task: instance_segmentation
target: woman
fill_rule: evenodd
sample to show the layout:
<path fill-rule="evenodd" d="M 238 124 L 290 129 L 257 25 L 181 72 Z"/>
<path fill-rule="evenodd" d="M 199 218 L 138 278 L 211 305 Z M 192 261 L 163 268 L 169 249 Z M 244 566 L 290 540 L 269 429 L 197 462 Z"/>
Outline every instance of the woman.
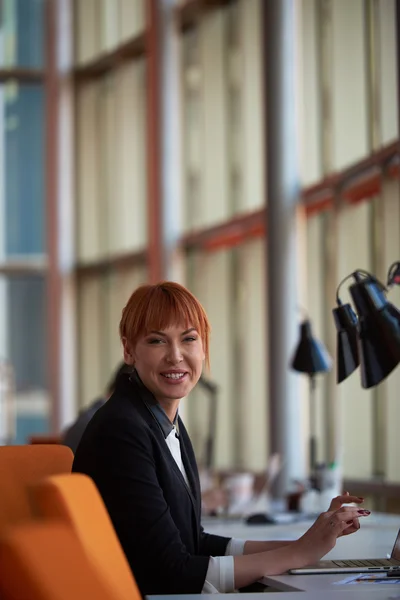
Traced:
<path fill-rule="evenodd" d="M 98 410 L 86 429 L 76 453 L 72 470 L 88 474 L 93 478 L 104 500 L 125 553 L 143 595 L 212 592 L 229 592 L 247 585 L 268 574 L 275 575 L 316 561 L 334 547 L 337 537 L 355 532 L 359 527 L 358 517 L 369 513 L 353 507 L 342 507 L 343 502 L 363 502 L 359 497 L 340 496 L 332 501 L 329 511 L 321 515 L 302 537 L 292 542 L 261 542 L 230 539 L 205 533 L 200 525 L 201 497 L 196 461 L 188 434 L 178 414 L 180 400 L 189 394 L 200 378 L 204 362 L 209 362 L 209 324 L 204 310 L 196 298 L 178 283 L 164 282 L 156 285 L 144 285 L 133 293 L 122 313 L 120 331 L 125 363 L 132 366 L 132 373 L 121 377 L 114 393 L 106 404 Z"/>

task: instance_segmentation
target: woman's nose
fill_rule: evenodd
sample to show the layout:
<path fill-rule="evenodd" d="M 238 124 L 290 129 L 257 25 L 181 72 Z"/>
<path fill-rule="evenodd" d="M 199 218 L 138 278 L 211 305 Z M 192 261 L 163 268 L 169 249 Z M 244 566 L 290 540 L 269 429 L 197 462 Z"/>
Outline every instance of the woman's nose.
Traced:
<path fill-rule="evenodd" d="M 169 353 L 168 351 L 167 359 L 170 364 L 176 364 L 182 361 L 183 360 L 182 355 L 182 353 L 179 345 L 171 345 L 169 348 Z"/>

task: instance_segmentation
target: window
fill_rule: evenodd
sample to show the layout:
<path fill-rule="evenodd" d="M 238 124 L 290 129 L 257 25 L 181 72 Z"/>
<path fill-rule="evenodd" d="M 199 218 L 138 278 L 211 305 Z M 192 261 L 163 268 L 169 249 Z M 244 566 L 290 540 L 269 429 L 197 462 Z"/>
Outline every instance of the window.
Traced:
<path fill-rule="evenodd" d="M 302 71 L 301 102 L 302 110 L 300 123 L 302 127 L 300 131 L 302 146 L 302 150 L 300 154 L 302 182 L 305 186 L 320 179 L 322 174 L 321 139 L 321 83 L 319 73 L 321 59 L 319 50 L 320 46 L 320 39 L 318 35 L 318 21 L 319 13 L 316 0 L 304 0 L 302 10 L 302 27 L 301 32 L 302 52 L 301 67 Z"/>
<path fill-rule="evenodd" d="M 44 57 L 44 12 L 45 0 L 2 0 L 1 7 L 0 38 L 0 63 L 3 68 L 17 67 L 24 68 L 32 68 L 39 69 L 43 67 Z"/>
<path fill-rule="evenodd" d="M 115 269 L 101 274 L 88 275 L 81 279 L 78 294 L 78 343 L 80 351 L 79 364 L 80 381 L 79 402 L 81 406 L 90 404 L 96 397 L 101 396 L 116 366 L 123 358 L 118 328 L 122 312 L 132 292 L 146 280 L 146 274 L 143 268 L 134 267 L 120 270 Z"/>
<path fill-rule="evenodd" d="M 237 341 L 235 363 L 233 367 L 237 394 L 235 412 L 237 416 L 237 425 L 238 438 L 235 444 L 241 442 L 236 464 L 244 468 L 261 471 L 265 469 L 268 454 L 269 422 L 267 379 L 268 369 L 268 332 L 266 308 L 265 271 L 265 242 L 260 238 L 237 248 L 237 300 L 235 317 L 233 322 L 237 324 Z"/>
<path fill-rule="evenodd" d="M 367 121 L 368 114 L 366 42 L 364 4 L 362 0 L 332 0 L 331 5 L 333 47 L 332 98 L 333 162 L 332 166 L 334 170 L 343 168 L 365 156 L 369 153 Z"/>
<path fill-rule="evenodd" d="M 48 376 L 47 369 L 47 328 L 46 305 L 46 286 L 44 277 L 39 276 L 21 277 L 14 276 L 9 278 L 0 277 L 0 357 L 9 362 L 13 370 L 15 382 L 15 390 L 14 405 L 16 417 L 16 433 L 14 441 L 18 443 L 26 443 L 26 433 L 45 432 L 48 428 L 49 404 L 47 385 Z"/>
<path fill-rule="evenodd" d="M 219 387 L 217 413 L 218 425 L 217 438 L 215 442 L 215 451 L 216 463 L 219 468 L 230 468 L 235 464 L 234 415 L 235 400 L 233 350 L 236 333 L 233 309 L 232 292 L 232 252 L 223 250 L 215 253 L 197 253 L 188 264 L 191 268 L 188 286 L 203 304 L 208 315 L 212 329 L 210 348 L 210 357 L 211 369 L 208 375 Z M 204 408 L 204 392 L 197 385 L 185 406 L 188 416 L 188 426 L 194 442 L 196 451 L 202 456 L 208 422 Z"/>
<path fill-rule="evenodd" d="M 76 63 L 83 64 L 95 59 L 101 54 L 115 50 L 121 44 L 143 32 L 145 28 L 145 0 L 75 0 L 76 50 Z"/>
<path fill-rule="evenodd" d="M 344 452 L 343 463 L 346 476 L 360 478 L 367 478 L 373 476 L 374 458 L 373 453 L 374 447 L 373 430 L 373 399 L 374 389 L 366 390 L 361 387 L 359 369 L 337 387 L 337 397 L 341 405 L 341 410 Z M 340 214 L 337 245 L 338 251 L 338 282 L 353 271 L 359 268 L 372 272 L 372 241 L 371 236 L 372 214 L 372 204 L 367 202 L 351 206 L 346 206 Z M 343 286 L 341 293 L 341 298 L 343 302 L 349 301 L 347 286 Z M 363 435 L 354 435 L 354 423 L 357 423 Z"/>
<path fill-rule="evenodd" d="M 202 168 L 203 138 L 202 113 L 203 108 L 202 97 L 202 74 L 200 60 L 200 42 L 198 29 L 192 29 L 183 35 L 182 46 L 183 57 L 182 61 L 183 67 L 182 81 L 183 97 L 183 111 L 184 147 L 183 158 L 185 226 L 189 229 L 201 225 L 202 219 L 202 182 L 203 172 Z"/>
<path fill-rule="evenodd" d="M 2 137 L 0 149 L 0 168 L 2 175 L 3 186 L 0 190 L 0 212 L 4 212 L 3 229 L 0 233 L 0 257 L 41 254 L 45 253 L 44 180 L 44 96 L 42 87 L 38 85 L 25 85 L 10 81 L 0 87 L 0 113 Z"/>

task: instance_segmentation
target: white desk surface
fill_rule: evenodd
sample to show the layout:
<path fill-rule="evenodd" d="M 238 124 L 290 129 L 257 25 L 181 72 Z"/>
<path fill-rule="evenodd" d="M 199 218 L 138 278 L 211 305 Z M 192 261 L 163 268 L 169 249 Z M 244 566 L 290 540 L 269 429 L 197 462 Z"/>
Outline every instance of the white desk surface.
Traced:
<path fill-rule="evenodd" d="M 381 584 L 337 585 L 332 583 L 345 579 L 350 574 L 320 575 L 287 575 L 264 577 L 262 582 L 274 589 L 266 593 L 247 593 L 229 594 L 229 600 L 294 600 L 293 592 L 300 592 L 301 600 L 355 600 L 388 600 L 394 598 L 400 599 L 400 584 Z M 373 514 L 361 521 L 361 528 L 357 533 L 339 539 L 335 548 L 325 558 L 381 558 L 390 553 L 400 525 L 400 515 Z M 246 525 L 243 520 L 203 519 L 205 532 L 248 540 L 263 540 L 296 539 L 304 533 L 312 523 L 306 521 L 282 525 Z M 176 596 L 176 600 L 213 600 L 220 600 L 221 595 L 182 595 Z M 172 600 L 175 596 L 149 595 L 147 600 Z"/>
<path fill-rule="evenodd" d="M 371 514 L 369 517 L 361 519 L 361 529 L 354 534 L 339 539 L 334 549 L 325 558 L 384 558 L 392 549 L 400 524 L 400 515 Z M 363 593 L 368 592 L 368 598 L 388 598 L 395 595 L 400 595 L 400 585 L 392 584 L 363 584 L 359 586 L 332 584 L 345 578 L 350 574 L 318 575 L 288 575 L 283 575 L 263 578 L 262 582 L 280 592 L 304 591 L 317 593 L 324 590 L 324 600 L 326 591 L 331 590 L 336 599 L 338 593 L 345 591 L 347 600 L 355 594 L 354 598 L 361 598 Z M 296 539 L 306 531 L 313 521 L 280 525 L 247 525 L 242 521 L 228 521 L 206 519 L 203 523 L 206 532 L 244 539 L 264 540 L 281 539 Z M 377 593 L 382 589 L 383 596 Z M 281 600 L 285 599 L 280 595 Z"/>

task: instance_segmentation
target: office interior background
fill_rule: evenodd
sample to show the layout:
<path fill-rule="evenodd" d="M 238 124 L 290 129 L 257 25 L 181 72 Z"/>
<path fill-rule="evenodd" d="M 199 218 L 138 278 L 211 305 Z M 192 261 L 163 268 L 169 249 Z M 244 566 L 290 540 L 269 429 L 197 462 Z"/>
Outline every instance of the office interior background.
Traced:
<path fill-rule="evenodd" d="M 219 385 L 214 465 L 219 469 L 264 470 L 269 453 L 268 334 L 266 270 L 266 148 L 262 0 L 164 0 L 3 0 L 0 31 L 0 140 L 0 357 L 3 363 L 3 389 L 12 368 L 14 419 L 2 394 L 1 433 L 4 442 L 25 443 L 34 435 L 58 432 L 101 393 L 122 356 L 118 333 L 119 315 L 131 292 L 142 283 L 171 277 L 187 285 L 204 304 L 212 325 L 210 379 Z M 298 272 L 302 310 L 309 315 L 315 332 L 335 359 L 336 336 L 332 316 L 337 284 L 356 267 L 366 269 L 385 281 L 388 266 L 400 257 L 398 40 L 396 0 L 296 0 L 296 95 L 300 170 Z M 362 390 L 358 372 L 337 386 L 335 365 L 330 373 L 317 378 L 317 445 L 319 462 L 340 461 L 345 481 L 370 495 L 384 495 L 387 508 L 397 508 L 395 498 L 400 486 L 399 369 L 374 389 Z M 184 418 L 200 459 L 208 432 L 209 397 L 200 387 L 184 402 Z M 303 452 L 307 453 L 309 412 L 307 381 L 300 374 L 296 376 Z M 391 301 L 400 306 L 400 295 L 396 289 L 390 292 Z"/>

